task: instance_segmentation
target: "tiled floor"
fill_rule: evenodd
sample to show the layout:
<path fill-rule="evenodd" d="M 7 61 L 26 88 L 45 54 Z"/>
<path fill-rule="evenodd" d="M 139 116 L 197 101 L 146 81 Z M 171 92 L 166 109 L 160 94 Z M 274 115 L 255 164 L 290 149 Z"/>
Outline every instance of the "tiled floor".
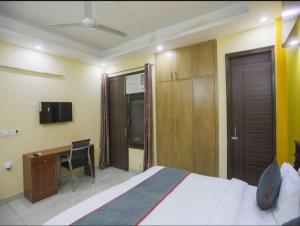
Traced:
<path fill-rule="evenodd" d="M 60 185 L 58 194 L 57 194 L 33 204 L 23 197 L 4 204 L 0 205 L 0 225 L 40 225 L 56 215 L 76 204 L 86 199 L 95 194 L 125 181 L 136 174 L 110 167 L 104 170 L 96 170 L 96 175 L 95 184 L 92 184 L 91 178 L 83 175 L 75 177 L 74 176 L 75 192 L 72 192 L 71 180 L 68 180 Z"/>

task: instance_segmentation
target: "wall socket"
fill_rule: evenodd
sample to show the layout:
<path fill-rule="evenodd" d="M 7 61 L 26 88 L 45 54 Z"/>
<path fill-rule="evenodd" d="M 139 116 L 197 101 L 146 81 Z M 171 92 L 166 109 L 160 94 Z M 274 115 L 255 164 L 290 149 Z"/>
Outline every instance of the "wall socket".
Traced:
<path fill-rule="evenodd" d="M 0 130 L 0 137 L 9 136 L 15 135 L 19 134 L 19 130 L 17 129 L 13 129 L 9 130 Z"/>

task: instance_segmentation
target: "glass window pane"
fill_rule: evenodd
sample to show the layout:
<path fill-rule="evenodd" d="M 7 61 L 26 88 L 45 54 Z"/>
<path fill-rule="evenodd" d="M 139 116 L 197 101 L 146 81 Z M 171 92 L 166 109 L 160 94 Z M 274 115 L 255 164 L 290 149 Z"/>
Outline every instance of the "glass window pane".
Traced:
<path fill-rule="evenodd" d="M 130 109 L 131 109 L 131 113 L 130 118 L 131 116 L 130 135 L 130 140 L 132 141 L 130 142 L 143 144 L 144 140 L 144 100 L 142 99 L 134 99 L 129 103 L 131 104 Z"/>

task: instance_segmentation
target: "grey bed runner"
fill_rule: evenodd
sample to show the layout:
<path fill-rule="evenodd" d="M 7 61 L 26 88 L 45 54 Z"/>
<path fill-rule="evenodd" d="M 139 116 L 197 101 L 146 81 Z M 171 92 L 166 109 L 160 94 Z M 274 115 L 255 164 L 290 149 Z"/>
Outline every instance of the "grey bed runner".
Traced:
<path fill-rule="evenodd" d="M 176 169 L 168 168 L 163 168 L 155 174 L 133 188 L 92 212 L 71 224 L 74 225 L 135 225 L 137 224 L 158 205 L 160 201 L 176 188 L 176 186 L 188 176 L 188 172 Z"/>

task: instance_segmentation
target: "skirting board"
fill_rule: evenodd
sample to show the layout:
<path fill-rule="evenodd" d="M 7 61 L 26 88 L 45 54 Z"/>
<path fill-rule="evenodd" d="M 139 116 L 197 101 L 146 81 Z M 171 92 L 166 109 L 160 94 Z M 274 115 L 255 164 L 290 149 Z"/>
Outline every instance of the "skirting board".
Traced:
<path fill-rule="evenodd" d="M 15 195 L 8 197 L 9 198 L 0 199 L 0 205 L 5 204 L 20 198 L 23 197 L 24 197 L 24 193 L 22 192 L 20 193 L 19 193 Z"/>
<path fill-rule="evenodd" d="M 142 173 L 144 171 L 141 171 L 133 169 L 129 169 L 128 171 L 129 173 L 138 174 Z"/>

